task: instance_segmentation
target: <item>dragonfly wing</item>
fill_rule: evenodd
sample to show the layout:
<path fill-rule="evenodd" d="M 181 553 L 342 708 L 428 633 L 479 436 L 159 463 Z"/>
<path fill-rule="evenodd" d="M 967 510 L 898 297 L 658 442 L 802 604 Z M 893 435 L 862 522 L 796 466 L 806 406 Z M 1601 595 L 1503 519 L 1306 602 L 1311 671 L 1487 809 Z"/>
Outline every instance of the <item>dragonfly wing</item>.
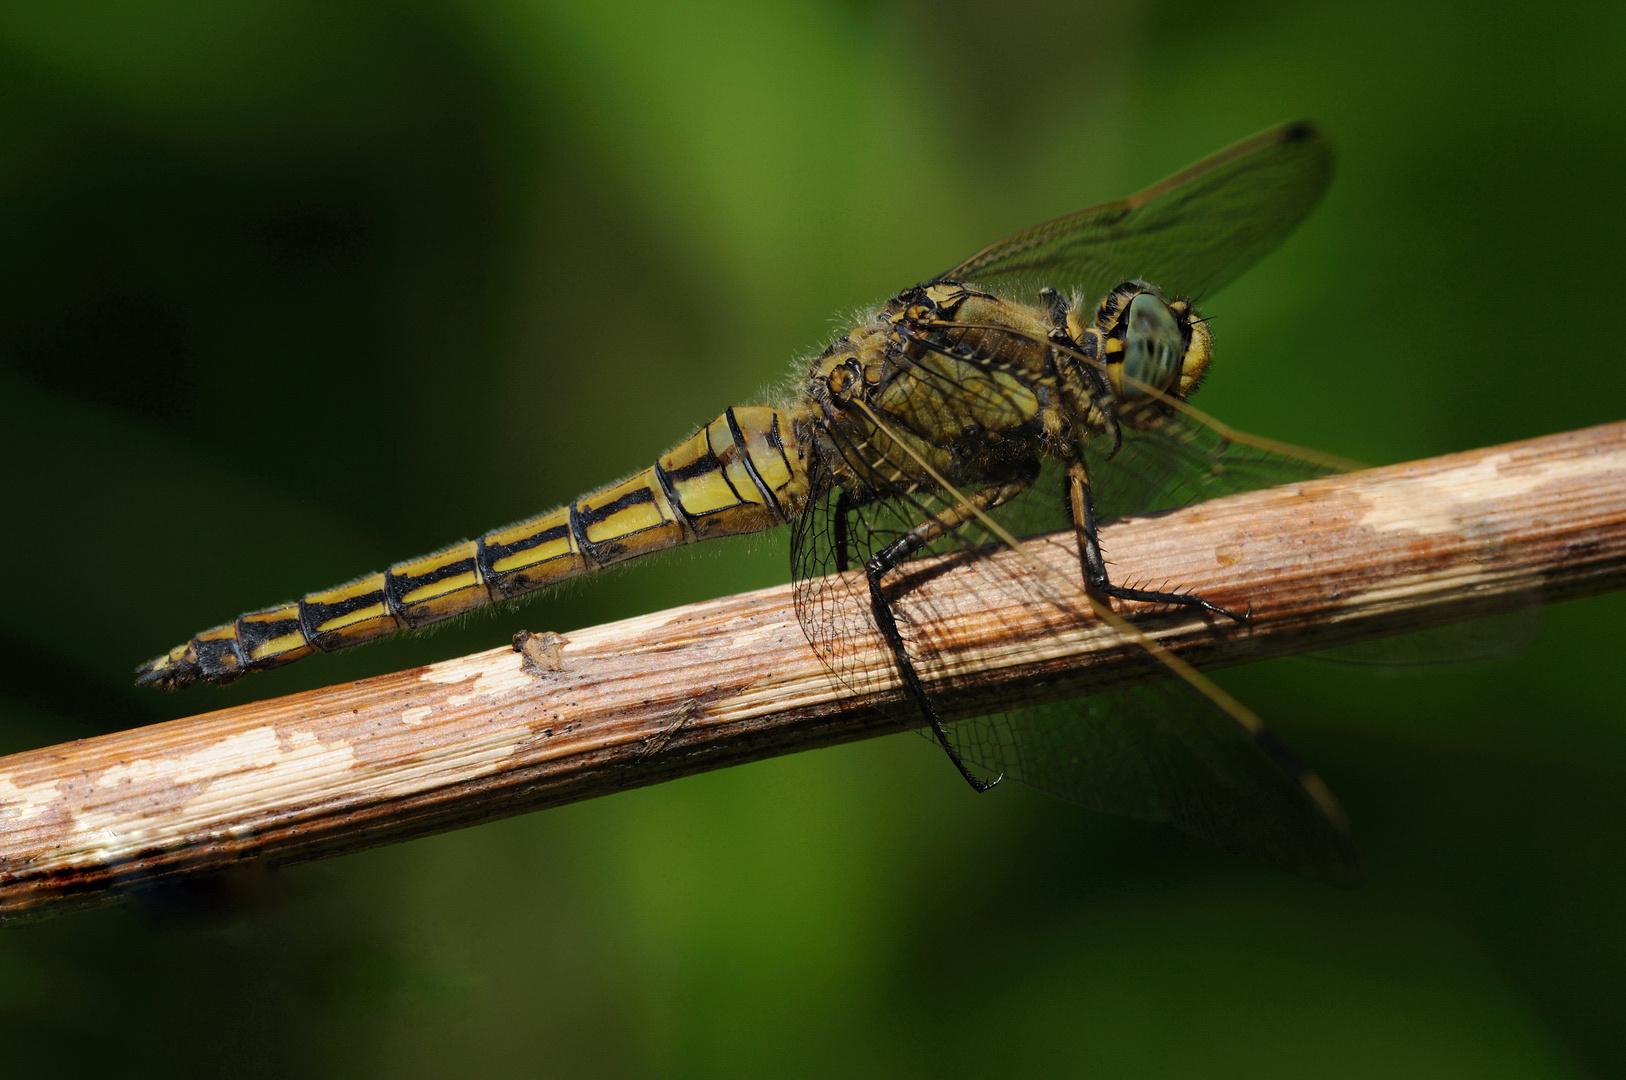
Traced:
<path fill-rule="evenodd" d="M 1312 480 L 1346 471 L 1334 458 L 1278 444 L 1256 445 L 1246 433 L 1223 434 L 1188 413 L 1174 413 L 1155 428 L 1125 432 L 1122 445 L 1116 455 L 1097 454 L 1091 462 L 1097 510 L 1103 521 L 1173 509 L 1232 494 Z M 1532 589 L 1527 605 L 1505 612 L 1302 654 L 1302 658 L 1395 672 L 1505 661 L 1525 650 L 1541 631 L 1540 595 Z M 1485 536 L 1486 557 L 1500 544 L 1494 532 Z M 1461 520 L 1460 529 L 1469 536 L 1477 531 L 1474 520 Z"/>
<path fill-rule="evenodd" d="M 1248 441 L 1249 435 L 1227 435 L 1186 412 L 1175 412 L 1147 430 L 1122 429 L 1122 442 L 1116 453 L 1110 453 L 1105 435 L 1095 438 L 1090 462 L 1098 515 L 1104 521 L 1187 506 L 1218 497 L 1315 479 L 1341 471 L 1338 462 L 1312 451 Z"/>
<path fill-rule="evenodd" d="M 1065 800 L 1116 815 L 1168 823 L 1228 850 L 1334 884 L 1357 885 L 1363 876 L 1360 858 L 1342 822 L 1330 819 L 1304 782 L 1309 771 L 1272 739 L 1259 740 L 1182 681 L 1164 679 L 948 724 L 949 739 L 966 759 Z"/>
<path fill-rule="evenodd" d="M 795 606 L 801 626 L 817 656 L 838 682 L 860 695 L 883 695 L 883 708 L 909 728 L 923 722 L 914 706 L 897 689 L 896 671 L 886 641 L 876 623 L 864 568 L 867 561 L 922 522 L 942 518 L 951 504 L 938 493 L 887 495 L 819 484 L 811 501 L 793 526 L 792 549 Z M 971 588 L 962 594 L 935 588 L 931 574 L 915 573 L 935 556 L 947 556 L 965 565 L 986 560 L 981 549 L 989 540 L 969 524 L 927 547 L 887 579 L 887 588 L 908 653 L 924 661 L 923 673 L 941 665 L 933 636 L 977 609 L 976 591 L 990 589 L 1008 599 L 1015 584 L 995 575 L 975 575 Z M 947 572 L 947 565 L 935 564 L 933 572 Z"/>
<path fill-rule="evenodd" d="M 1046 634 L 1067 632 L 1094 618 L 1082 593 L 1040 583 L 990 556 L 1000 548 L 975 522 L 958 528 L 886 579 L 886 592 L 906 652 L 947 719 L 947 737 L 966 761 L 994 775 L 1003 774 L 1070 801 L 1120 815 L 1164 821 L 1243 854 L 1343 885 L 1359 879 L 1359 861 L 1340 821 L 1329 816 L 1309 786 L 1320 784 L 1267 736 L 1257 737 L 1185 684 L 1165 678 L 1132 686 L 1091 684 L 1087 674 L 1031 686 L 1032 706 L 979 708 L 963 676 L 966 645 L 956 637 L 959 627 L 992 611 L 1020 607 L 1042 627 L 1041 635 L 1021 645 L 1042 649 Z M 816 653 L 836 680 L 860 694 L 879 695 L 881 708 L 903 725 L 933 738 L 915 701 L 898 689 L 898 674 L 871 610 L 863 563 L 919 522 L 944 515 L 950 503 L 937 493 L 858 494 L 825 484 L 797 524 L 792 541 L 798 617 Z M 994 514 L 1003 523 L 1026 532 L 1048 532 L 1065 524 L 1059 472 L 1052 467 L 1030 491 Z M 1163 673 L 1151 657 L 1137 651 L 1151 677 Z"/>
<path fill-rule="evenodd" d="M 1328 139 L 1310 123 L 1298 122 L 1269 129 L 1217 153 L 1135 195 L 1069 214 L 1023 231 L 990 246 L 941 276 L 987 287 L 1026 284 L 1048 285 L 1061 291 L 1078 290 L 1092 302 L 1122 281 L 1143 278 L 1173 295 L 1201 298 L 1223 287 L 1280 244 L 1316 206 L 1330 183 L 1335 158 Z"/>
<path fill-rule="evenodd" d="M 1189 413 L 1176 412 L 1149 430 L 1124 430 L 1121 448 L 1109 458 L 1104 449 L 1092 458 L 1092 474 L 1098 515 L 1104 521 L 1176 508 L 1236 493 L 1313 480 L 1345 470 L 1338 461 L 1315 452 L 1251 439 L 1243 433 L 1224 434 Z M 1303 654 L 1306 659 L 1399 672 L 1507 660 L 1524 650 L 1538 636 L 1543 618 L 1538 596 L 1533 590 L 1527 605 L 1511 611 Z M 1473 534 L 1474 523 L 1465 520 L 1462 531 Z M 1500 542 L 1488 536 L 1484 542 L 1488 548 Z"/>
<path fill-rule="evenodd" d="M 1302 655 L 1301 659 L 1376 669 L 1384 674 L 1404 674 L 1506 661 L 1516 658 L 1535 641 L 1543 628 L 1544 616 L 1539 593 L 1531 589 L 1526 605 L 1517 609 L 1446 624 L 1397 635 L 1343 645 Z"/>

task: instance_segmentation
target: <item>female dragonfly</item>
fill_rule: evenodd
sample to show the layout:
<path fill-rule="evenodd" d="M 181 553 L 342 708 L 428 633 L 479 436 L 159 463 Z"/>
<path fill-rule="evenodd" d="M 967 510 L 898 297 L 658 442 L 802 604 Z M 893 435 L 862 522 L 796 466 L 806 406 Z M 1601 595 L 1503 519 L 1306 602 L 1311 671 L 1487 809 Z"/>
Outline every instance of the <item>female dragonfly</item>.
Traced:
<path fill-rule="evenodd" d="M 1361 874 L 1342 811 L 1322 781 L 1273 738 L 1257 717 L 1114 616 L 1109 602 L 1191 607 L 1222 621 L 1247 618 L 1191 593 L 1114 582 L 1098 541 L 1098 522 L 1333 471 L 1338 461 L 1223 429 L 1185 403 L 1209 371 L 1213 340 L 1192 299 L 1224 286 L 1280 243 L 1318 203 L 1333 175 L 1332 149 L 1314 126 L 1294 122 L 1254 135 L 1132 196 L 1043 223 L 992 245 L 932 280 L 901 292 L 810 361 L 787 400 L 729 409 L 640 473 L 537 517 L 302 599 L 242 615 L 141 666 L 137 684 L 175 690 L 200 679 L 217 683 L 434 622 L 672 546 L 790 525 L 797 614 L 810 644 L 834 678 L 860 692 L 890 691 L 895 718 L 932 738 L 975 790 L 1007 776 L 1102 811 L 1166 821 L 1232 849 L 1326 880 L 1354 882 Z M 947 713 L 935 691 L 948 667 L 931 638 L 945 601 L 901 582 L 912 561 L 955 551 L 972 559 L 983 593 L 1023 589 L 1023 602 L 1064 606 L 1088 598 L 1080 618 L 1104 618 L 1166 667 L 1167 678 L 1128 688 L 1104 688 L 965 720 Z M 1077 537 L 1080 576 L 1064 588 L 1019 583 L 984 556 L 999 545 L 1062 528 Z M 888 673 L 867 662 L 877 649 L 893 663 Z"/>

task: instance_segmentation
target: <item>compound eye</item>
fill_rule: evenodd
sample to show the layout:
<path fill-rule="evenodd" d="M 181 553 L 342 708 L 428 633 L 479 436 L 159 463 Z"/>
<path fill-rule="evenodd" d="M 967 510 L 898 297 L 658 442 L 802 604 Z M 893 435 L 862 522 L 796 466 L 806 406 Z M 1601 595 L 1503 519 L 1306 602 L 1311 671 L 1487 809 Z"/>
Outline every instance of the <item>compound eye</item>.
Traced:
<path fill-rule="evenodd" d="M 1122 393 L 1127 399 L 1148 396 L 1148 387 L 1158 391 L 1166 391 L 1179 373 L 1185 350 L 1185 340 L 1177 318 L 1166 302 L 1151 293 L 1141 293 L 1130 302 L 1126 319 Z"/>

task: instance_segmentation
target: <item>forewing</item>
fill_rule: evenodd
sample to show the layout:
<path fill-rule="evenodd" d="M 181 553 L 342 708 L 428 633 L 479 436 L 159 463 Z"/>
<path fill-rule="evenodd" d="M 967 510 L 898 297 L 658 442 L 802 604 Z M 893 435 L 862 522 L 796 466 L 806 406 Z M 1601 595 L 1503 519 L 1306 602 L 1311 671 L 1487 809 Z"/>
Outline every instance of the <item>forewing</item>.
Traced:
<path fill-rule="evenodd" d="M 1090 469 L 1099 520 L 1107 521 L 1191 505 L 1227 495 L 1315 479 L 1341 471 L 1335 459 L 1261 440 L 1245 441 L 1251 437 L 1224 433 L 1188 412 L 1174 412 L 1146 430 L 1121 429 L 1121 445 L 1113 453 L 1108 436 L 1097 436 L 1091 443 Z"/>
<path fill-rule="evenodd" d="M 1091 472 L 1098 517 L 1103 522 L 1185 506 L 1228 495 L 1317 479 L 1355 466 L 1321 454 L 1219 430 L 1190 413 L 1176 412 L 1148 430 L 1124 429 L 1118 452 L 1109 454 L 1105 435 L 1094 440 Z M 1501 661 L 1518 654 L 1536 638 L 1543 618 L 1534 593 L 1528 605 L 1517 610 L 1303 654 L 1307 659 L 1396 671 Z M 1486 537 L 1487 549 L 1499 542 L 1494 532 Z M 1461 529 L 1471 535 L 1475 524 L 1465 521 Z"/>
<path fill-rule="evenodd" d="M 1094 302 L 1123 280 L 1146 279 L 1172 295 L 1202 298 L 1227 284 L 1280 244 L 1320 201 L 1331 180 L 1335 160 L 1329 140 L 1309 122 L 1296 122 L 1269 129 L 1219 152 L 1130 197 L 1082 210 L 1024 230 L 977 253 L 941 277 L 989 287 L 1023 284 L 1049 285 L 1063 292 L 1078 290 Z"/>

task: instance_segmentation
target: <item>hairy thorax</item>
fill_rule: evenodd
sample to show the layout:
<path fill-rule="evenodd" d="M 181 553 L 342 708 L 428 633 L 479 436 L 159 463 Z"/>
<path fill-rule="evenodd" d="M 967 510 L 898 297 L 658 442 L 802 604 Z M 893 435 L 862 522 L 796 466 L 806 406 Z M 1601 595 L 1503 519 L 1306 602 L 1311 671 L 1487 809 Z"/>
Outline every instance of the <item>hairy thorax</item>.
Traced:
<path fill-rule="evenodd" d="M 1036 470 L 1043 457 L 1063 454 L 1060 446 L 1108 423 L 1100 402 L 1106 383 L 1077 362 L 1080 345 L 1067 328 L 1067 312 L 1006 300 L 951 281 L 906 290 L 814 360 L 804 387 L 807 436 L 819 444 L 837 482 L 857 481 L 872 487 L 914 489 L 934 486 L 933 471 L 957 485 L 993 483 Z"/>

